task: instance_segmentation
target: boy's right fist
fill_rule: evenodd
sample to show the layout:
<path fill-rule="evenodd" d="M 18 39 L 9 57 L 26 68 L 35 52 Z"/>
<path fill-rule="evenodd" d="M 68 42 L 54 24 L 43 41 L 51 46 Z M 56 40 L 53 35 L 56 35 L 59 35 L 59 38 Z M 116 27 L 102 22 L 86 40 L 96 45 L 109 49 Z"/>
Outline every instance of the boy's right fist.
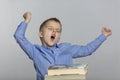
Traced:
<path fill-rule="evenodd" d="M 29 23 L 31 19 L 31 15 L 33 15 L 29 12 L 25 12 L 23 15 L 23 17 L 26 23 Z"/>

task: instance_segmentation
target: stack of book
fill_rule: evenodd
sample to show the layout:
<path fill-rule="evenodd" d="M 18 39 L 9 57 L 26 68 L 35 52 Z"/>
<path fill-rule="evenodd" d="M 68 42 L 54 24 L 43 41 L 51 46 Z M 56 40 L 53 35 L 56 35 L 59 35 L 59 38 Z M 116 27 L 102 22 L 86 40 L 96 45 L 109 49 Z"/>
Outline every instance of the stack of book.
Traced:
<path fill-rule="evenodd" d="M 48 68 L 48 73 L 45 77 L 45 80 L 86 80 L 88 69 L 88 65 L 86 64 L 75 64 L 71 65 L 55 65 Z"/>

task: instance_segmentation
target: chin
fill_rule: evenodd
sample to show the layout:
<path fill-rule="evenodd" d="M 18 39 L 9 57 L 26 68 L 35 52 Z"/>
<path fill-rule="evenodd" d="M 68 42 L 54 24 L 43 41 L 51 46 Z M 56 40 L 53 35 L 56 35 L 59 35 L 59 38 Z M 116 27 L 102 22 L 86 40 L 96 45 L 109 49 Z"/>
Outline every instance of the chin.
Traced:
<path fill-rule="evenodd" d="M 55 44 L 50 44 L 47 46 L 52 47 L 56 44 L 54 43 Z"/>

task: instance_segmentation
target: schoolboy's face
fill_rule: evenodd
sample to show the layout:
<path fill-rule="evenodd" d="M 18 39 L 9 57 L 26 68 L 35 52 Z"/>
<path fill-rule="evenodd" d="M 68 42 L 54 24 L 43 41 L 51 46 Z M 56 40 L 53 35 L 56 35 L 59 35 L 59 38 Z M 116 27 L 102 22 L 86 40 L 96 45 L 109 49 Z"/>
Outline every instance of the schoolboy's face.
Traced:
<path fill-rule="evenodd" d="M 59 42 L 61 33 L 61 26 L 58 22 L 52 21 L 48 21 L 45 25 L 41 32 L 39 32 L 39 35 L 42 40 L 42 44 L 45 46 L 51 47 L 58 42 Z"/>

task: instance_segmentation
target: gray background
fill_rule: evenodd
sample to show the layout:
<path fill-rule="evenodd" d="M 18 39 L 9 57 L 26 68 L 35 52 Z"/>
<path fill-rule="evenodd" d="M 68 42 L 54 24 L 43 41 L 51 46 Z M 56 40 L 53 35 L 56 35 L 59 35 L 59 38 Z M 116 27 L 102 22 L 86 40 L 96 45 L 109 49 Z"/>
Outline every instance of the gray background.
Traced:
<path fill-rule="evenodd" d="M 0 0 L 0 53 L 0 80 L 35 80 L 36 75 L 32 62 L 20 48 L 14 39 L 13 36 L 18 24 L 23 20 L 22 16 L 24 12 L 29 11 L 32 13 L 32 19 L 27 29 L 26 34 L 27 38 L 34 44 L 39 44 L 41 45 L 38 35 L 38 31 L 40 23 L 46 19 L 50 17 L 56 17 L 60 19 L 63 25 L 63 31 L 60 42 L 69 42 L 73 44 L 78 44 L 85 45 L 96 38 L 97 36 L 101 34 L 101 29 L 103 26 L 107 26 L 107 27 L 112 29 L 113 33 L 100 47 L 93 55 L 86 57 L 78 59 L 73 60 L 75 64 L 76 63 L 88 63 L 89 67 L 88 74 L 88 80 L 120 80 L 120 75 L 119 77 L 120 71 L 120 49 L 119 45 L 120 37 L 118 36 L 120 28 L 120 0 Z"/>

